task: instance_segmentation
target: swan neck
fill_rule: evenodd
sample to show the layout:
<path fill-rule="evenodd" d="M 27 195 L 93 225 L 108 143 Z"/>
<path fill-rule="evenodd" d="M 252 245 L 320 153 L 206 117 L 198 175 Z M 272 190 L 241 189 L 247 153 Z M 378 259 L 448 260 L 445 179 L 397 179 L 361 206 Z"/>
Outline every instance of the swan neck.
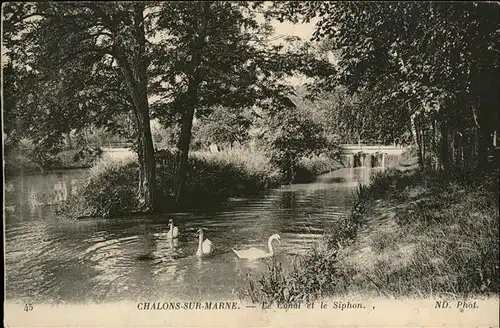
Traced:
<path fill-rule="evenodd" d="M 203 237 L 203 233 L 200 233 L 199 236 L 199 245 L 198 249 L 200 250 L 202 249 Z"/>
<path fill-rule="evenodd" d="M 270 254 L 271 256 L 274 255 L 274 250 L 272 244 L 272 242 L 274 238 L 272 237 L 270 237 L 268 241 L 268 245 Z"/>

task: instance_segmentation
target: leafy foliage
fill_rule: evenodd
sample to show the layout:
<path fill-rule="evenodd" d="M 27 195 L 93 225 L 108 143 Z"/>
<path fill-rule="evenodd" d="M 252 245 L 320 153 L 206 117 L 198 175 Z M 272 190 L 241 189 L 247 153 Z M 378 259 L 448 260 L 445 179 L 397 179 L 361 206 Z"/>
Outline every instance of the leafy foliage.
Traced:
<path fill-rule="evenodd" d="M 50 152 L 55 153 L 61 150 L 63 135 L 75 131 L 81 131 L 90 126 L 102 126 L 112 129 L 116 122 L 113 117 L 129 111 L 130 103 L 124 92 L 118 69 L 109 55 L 103 40 L 107 33 L 104 28 L 96 29 L 99 25 L 98 18 L 89 13 L 89 8 L 82 4 L 65 4 L 39 3 L 35 4 L 11 3 L 4 7 L 4 36 L 9 64 L 14 69 L 5 71 L 6 79 L 18 79 L 22 86 L 16 94 L 6 93 L 6 103 L 16 103 L 16 113 L 10 113 L 8 109 L 5 114 L 7 120 L 17 122 L 19 137 L 27 137 L 34 141 L 41 154 Z"/>
<path fill-rule="evenodd" d="M 283 77 L 307 70 L 306 66 L 329 67 L 327 62 L 317 60 L 309 53 L 307 48 L 287 49 L 281 44 L 272 44 L 270 37 L 273 31 L 269 21 L 259 22 L 256 12 L 250 8 L 263 6 L 257 3 L 251 5 L 243 2 L 210 2 L 203 5 L 199 3 L 183 3 L 167 2 L 162 5 L 162 14 L 157 24 L 169 31 L 169 36 L 159 41 L 158 56 L 152 61 L 153 71 L 158 70 L 162 74 L 160 79 L 152 85 L 152 90 L 161 97 L 153 106 L 156 116 L 166 124 L 179 120 L 183 109 L 182 103 L 190 100 L 185 98 L 190 82 L 198 84 L 196 99 L 197 116 L 202 117 L 207 116 L 218 106 L 234 109 L 242 109 L 257 105 L 262 108 L 282 108 L 289 103 L 287 95 L 293 90 L 281 81 Z M 199 46 L 192 38 L 199 33 L 200 24 L 204 24 L 202 47 L 202 54 L 199 64 L 193 61 L 194 48 Z M 182 17 L 182 20 L 172 20 L 167 17 Z M 197 80 L 193 81 L 195 71 Z"/>
<path fill-rule="evenodd" d="M 323 134 L 321 127 L 317 124 L 305 113 L 300 111 L 296 108 L 292 108 L 286 111 L 281 111 L 276 113 L 268 118 L 262 140 L 273 162 L 277 164 L 285 174 L 288 182 L 294 181 L 295 172 L 299 159 L 310 154 L 318 154 L 325 149 L 326 143 L 326 139 Z"/>
<path fill-rule="evenodd" d="M 146 35 L 151 33 L 152 23 L 147 21 L 145 13 L 155 3 L 66 3 L 62 4 L 49 2 L 31 4 L 17 3 L 7 6 L 5 13 L 7 43 L 11 59 L 21 65 L 28 66 L 35 72 L 37 80 L 33 87 L 33 101 L 26 108 L 36 108 L 37 115 L 29 114 L 40 123 L 36 133 L 32 133 L 34 139 L 40 139 L 39 135 L 48 135 L 52 137 L 40 140 L 52 146 L 60 143 L 61 133 L 69 133 L 72 129 L 81 130 L 91 124 L 112 126 L 110 118 L 117 115 L 132 112 L 135 123 L 136 150 L 139 156 L 139 175 L 140 187 L 138 192 L 141 208 L 147 211 L 154 210 L 158 203 L 153 193 L 155 180 L 153 147 L 149 122 L 148 93 L 148 53 Z M 57 127 L 52 130 L 48 128 L 48 122 Z"/>
<path fill-rule="evenodd" d="M 201 121 L 194 137 L 207 144 L 213 143 L 224 146 L 229 145 L 231 148 L 233 144 L 238 143 L 241 145 L 250 139 L 249 130 L 252 124 L 252 119 L 251 112 L 238 109 L 234 109 L 218 107 L 214 109 L 212 113 Z"/>
<path fill-rule="evenodd" d="M 239 111 L 257 106 L 265 110 L 283 110 L 291 106 L 290 98 L 291 87 L 283 82 L 283 78 L 299 72 L 308 74 L 314 71 L 330 72 L 329 62 L 315 58 L 307 45 L 286 47 L 272 42 L 271 36 L 273 31 L 269 20 L 261 21 L 256 12 L 267 7 L 264 3 L 218 2 L 81 3 L 11 3 L 5 9 L 6 43 L 12 63 L 33 74 L 30 93 L 20 107 L 29 119 L 29 137 L 46 149 L 62 144 L 62 135 L 75 130 L 80 131 L 91 125 L 119 133 L 124 129 L 118 123 L 129 114 L 134 121 L 136 130 L 127 137 L 136 138 L 136 149 L 139 153 L 141 196 L 148 208 L 153 206 L 154 159 L 149 116 L 159 119 L 164 126 L 181 125 L 177 145 L 181 150 L 177 163 L 176 193 L 179 198 L 185 182 L 194 116 L 209 121 L 227 119 L 225 124 L 206 124 L 209 131 L 201 132 L 215 137 L 226 136 L 229 143 L 246 139 L 245 133 L 250 123 Z M 213 110 L 222 107 L 227 110 L 217 112 L 210 118 Z M 229 129 L 236 122 L 240 125 L 240 130 Z M 296 41 L 289 37 L 288 43 Z"/>
<path fill-rule="evenodd" d="M 192 199 L 184 204 L 178 204 L 184 209 L 211 209 L 218 206 L 230 197 L 242 197 L 257 194 L 278 185 L 282 180 L 279 170 L 262 153 L 239 150 L 233 150 L 228 152 L 218 153 L 211 153 L 195 152 L 190 155 L 188 177 L 186 189 Z M 81 189 L 78 194 L 73 196 L 61 210 L 61 214 L 73 218 L 90 216 L 95 217 L 112 217 L 135 211 L 138 206 L 136 195 L 138 180 L 138 164 L 136 159 L 130 158 L 119 161 L 104 158 L 91 168 L 91 177 Z M 176 155 L 175 151 L 164 149 L 156 152 L 157 178 L 156 184 L 157 188 L 156 192 L 162 201 L 161 211 L 169 211 L 174 200 L 175 165 Z M 191 201 L 196 198 L 196 202 Z"/>
<path fill-rule="evenodd" d="M 334 54 L 336 58 L 337 75 L 320 79 L 316 85 L 321 89 L 332 90 L 340 84 L 347 86 L 351 92 L 368 92 L 367 104 L 371 104 L 369 111 L 359 112 L 363 118 L 368 118 L 369 124 L 381 129 L 376 120 L 381 117 L 390 117 L 393 124 L 383 127 L 387 129 L 395 129 L 393 134 L 407 140 L 412 136 L 414 142 L 419 148 L 420 165 L 424 166 L 426 147 L 436 154 L 442 167 L 448 170 L 450 159 L 460 166 L 471 160 L 460 155 L 470 146 L 457 148 L 452 139 L 461 139 L 460 144 L 468 143 L 467 139 L 472 134 L 478 134 L 477 151 L 470 156 L 477 159 L 479 165 L 484 165 L 488 152 L 492 148 L 491 133 L 498 128 L 493 122 L 498 122 L 498 97 L 494 96 L 499 86 L 499 34 L 500 28 L 499 14 L 500 6 L 496 3 L 479 3 L 475 2 L 459 3 L 408 2 L 376 3 L 364 2 L 352 3 L 276 2 L 269 14 L 280 19 L 287 19 L 293 22 L 317 20 L 313 39 L 324 42 L 323 49 Z"/>
<path fill-rule="evenodd" d="M 70 218 L 89 217 L 102 217 L 115 216 L 132 211 L 138 208 L 138 201 L 136 195 L 136 190 L 138 183 L 138 177 L 137 173 L 138 167 L 137 162 L 130 159 L 119 161 L 112 161 L 108 159 L 103 159 L 93 167 L 91 172 L 91 176 L 87 181 L 85 185 L 80 188 L 79 192 L 68 200 L 60 210 L 61 214 Z"/>

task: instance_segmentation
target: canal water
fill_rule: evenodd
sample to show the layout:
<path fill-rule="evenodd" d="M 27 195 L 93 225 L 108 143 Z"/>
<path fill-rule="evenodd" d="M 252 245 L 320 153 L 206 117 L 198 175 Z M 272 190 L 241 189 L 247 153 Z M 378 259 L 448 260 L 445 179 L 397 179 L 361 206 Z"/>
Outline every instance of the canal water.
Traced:
<path fill-rule="evenodd" d="M 132 301 L 209 300 L 235 300 L 245 288 L 249 276 L 259 278 L 267 269 L 267 260 L 248 261 L 239 258 L 230 250 L 257 247 L 267 250 L 267 239 L 277 232 L 281 237 L 281 245 L 273 243 L 277 258 L 289 264 L 297 254 L 302 254 L 319 241 L 325 228 L 334 225 L 340 213 L 347 213 L 358 183 L 366 183 L 375 169 L 363 168 L 349 168 L 337 170 L 321 176 L 313 183 L 288 185 L 269 191 L 265 196 L 229 200 L 221 211 L 208 213 L 178 213 L 167 215 L 74 221 L 63 219 L 54 214 L 58 204 L 76 191 L 88 173 L 85 169 L 20 176 L 7 180 L 5 184 L 5 239 L 6 297 L 9 302 L 72 303 Z M 214 243 L 215 251 L 211 257 L 199 259 L 195 256 L 198 244 L 196 234 L 198 228 L 204 228 L 206 237 Z M 170 217 L 180 229 L 180 237 L 173 242 L 166 239 Z"/>

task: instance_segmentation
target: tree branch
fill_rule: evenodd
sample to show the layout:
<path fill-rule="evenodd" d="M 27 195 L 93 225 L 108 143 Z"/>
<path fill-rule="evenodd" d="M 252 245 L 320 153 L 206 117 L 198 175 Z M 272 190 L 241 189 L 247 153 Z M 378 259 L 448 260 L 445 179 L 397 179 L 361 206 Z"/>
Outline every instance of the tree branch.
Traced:
<path fill-rule="evenodd" d="M 93 2 L 88 2 L 90 3 L 86 3 L 87 7 L 93 11 L 96 15 L 96 16 L 100 18 L 104 24 L 103 25 L 107 27 L 112 33 L 112 34 L 116 34 L 116 24 L 113 19 L 104 12 L 97 4 Z"/>
<path fill-rule="evenodd" d="M 110 48 L 96 48 L 92 49 L 84 48 L 74 52 L 72 52 L 62 58 L 57 62 L 61 63 L 64 62 L 69 61 L 72 59 L 71 58 L 79 56 L 85 53 L 95 53 L 103 56 L 107 54 L 113 55 L 113 54 Z"/>

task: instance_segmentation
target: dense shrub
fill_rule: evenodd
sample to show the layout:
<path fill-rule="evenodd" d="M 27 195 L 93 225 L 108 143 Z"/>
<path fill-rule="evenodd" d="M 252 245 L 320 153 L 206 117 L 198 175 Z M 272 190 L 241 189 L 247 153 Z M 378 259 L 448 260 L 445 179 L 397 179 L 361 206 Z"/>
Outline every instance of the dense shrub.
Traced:
<path fill-rule="evenodd" d="M 38 172 L 42 171 L 42 166 L 37 162 L 33 159 L 27 156 L 22 152 L 15 150 L 4 156 L 5 166 L 5 176 L 9 177 L 10 176 L 32 172 Z"/>
<path fill-rule="evenodd" d="M 106 157 L 100 161 L 91 169 L 90 176 L 85 185 L 81 186 L 77 194 L 70 197 L 60 210 L 60 213 L 70 218 L 81 217 L 105 217 L 122 213 L 126 211 L 135 209 L 138 205 L 136 194 L 136 189 L 138 185 L 138 166 L 135 160 L 131 157 L 123 160 L 112 160 Z"/>
<path fill-rule="evenodd" d="M 101 148 L 83 148 L 77 149 L 64 150 L 55 155 L 59 168 L 88 168 L 92 166 L 102 156 L 103 152 Z"/>
<path fill-rule="evenodd" d="M 321 297 L 336 294 L 346 293 L 351 273 L 340 265 L 340 250 L 354 239 L 359 225 L 357 217 L 360 210 L 356 206 L 350 216 L 339 217 L 336 222 L 335 229 L 329 229 L 325 234 L 322 242 L 317 245 L 306 254 L 297 257 L 293 266 L 289 272 L 285 271 L 281 262 L 274 258 L 268 264 L 268 272 L 259 279 L 257 287 L 254 281 L 250 280 L 244 293 L 254 302 L 278 303 L 282 304 L 298 302 L 309 302 Z"/>
<path fill-rule="evenodd" d="M 331 251 L 315 248 L 305 257 L 300 257 L 294 265 L 292 269 L 289 273 L 285 272 L 282 263 L 274 258 L 268 262 L 268 274 L 262 276 L 258 281 L 260 286 L 256 287 L 254 282 L 250 281 L 245 294 L 254 302 L 264 302 L 268 304 L 276 303 L 281 304 L 300 302 L 309 302 L 323 295 L 345 290 L 344 280 L 339 278 L 344 274 L 337 264 L 338 260 L 336 250 Z"/>
<path fill-rule="evenodd" d="M 318 123 L 314 121 L 310 115 L 306 115 L 296 108 L 289 108 L 285 111 L 278 111 L 269 118 L 267 129 L 263 136 L 262 142 L 263 149 L 266 149 L 268 155 L 276 166 L 280 168 L 286 182 L 294 182 L 298 163 L 302 157 L 321 152 L 328 146 L 326 138 L 322 132 L 322 128 Z"/>
<path fill-rule="evenodd" d="M 259 153 L 241 150 L 216 153 L 193 152 L 190 156 L 185 190 L 186 198 L 180 206 L 189 209 L 212 207 L 231 197 L 242 197 L 251 195 L 279 185 L 281 180 L 281 175 L 265 156 Z M 100 162 L 92 169 L 90 178 L 77 195 L 70 199 L 61 213 L 66 213 L 70 216 L 98 216 L 102 217 L 118 215 L 126 211 L 136 210 L 138 204 L 136 197 L 138 182 L 138 166 L 136 160 L 131 158 L 120 161 L 105 159 Z M 176 155 L 174 151 L 166 150 L 160 150 L 155 153 L 156 161 L 157 191 L 161 201 L 161 210 L 166 211 L 171 210 L 173 204 Z"/>
<path fill-rule="evenodd" d="M 418 164 L 418 151 L 416 147 L 410 147 L 409 149 L 401 154 L 400 160 L 399 162 L 402 167 L 406 167 L 417 166 Z"/>
<path fill-rule="evenodd" d="M 186 180 L 185 193 L 187 197 L 181 205 L 187 208 L 191 208 L 212 206 L 231 197 L 242 197 L 251 195 L 279 185 L 281 181 L 281 176 L 279 172 L 263 154 L 246 150 L 238 149 L 215 153 L 203 152 L 192 152 L 189 158 L 189 167 Z M 157 173 L 159 193 L 167 205 L 172 202 L 175 173 L 175 152 L 167 150 L 157 151 Z"/>

